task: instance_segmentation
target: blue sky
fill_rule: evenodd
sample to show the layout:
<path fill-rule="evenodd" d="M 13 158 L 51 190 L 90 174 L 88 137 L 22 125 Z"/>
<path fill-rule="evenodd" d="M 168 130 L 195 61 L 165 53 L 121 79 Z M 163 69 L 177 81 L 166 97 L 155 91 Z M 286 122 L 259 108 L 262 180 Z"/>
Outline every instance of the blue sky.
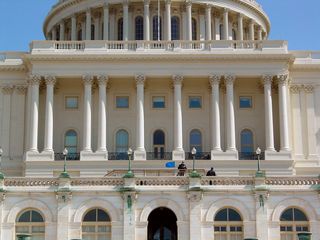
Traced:
<path fill-rule="evenodd" d="M 320 20 L 319 16 L 320 10 L 320 0 L 307 0 L 303 1 L 297 0 L 258 0 L 268 14 L 272 23 L 270 39 L 275 39 L 288 40 L 290 50 L 320 50 Z M 0 0 L 0 51 L 27 51 L 29 47 L 29 43 L 33 40 L 40 40 L 44 38 L 42 31 L 42 24 L 46 16 L 52 5 L 58 0 Z"/>

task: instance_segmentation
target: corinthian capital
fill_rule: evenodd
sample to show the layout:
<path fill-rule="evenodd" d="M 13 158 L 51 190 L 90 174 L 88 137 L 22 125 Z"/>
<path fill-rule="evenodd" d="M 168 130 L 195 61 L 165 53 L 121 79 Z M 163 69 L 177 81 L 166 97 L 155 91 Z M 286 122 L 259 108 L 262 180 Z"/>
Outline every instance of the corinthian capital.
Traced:
<path fill-rule="evenodd" d="M 89 75 L 85 75 L 82 77 L 84 85 L 92 85 L 93 81 L 93 76 L 88 74 Z"/>
<path fill-rule="evenodd" d="M 221 75 L 213 74 L 214 75 L 210 75 L 209 78 L 209 82 L 212 88 L 214 85 L 219 85 L 221 80 Z"/>
<path fill-rule="evenodd" d="M 0 86 L 1 89 L 3 94 L 9 95 L 13 93 L 14 87 L 13 85 L 9 84 L 5 85 Z"/>
<path fill-rule="evenodd" d="M 226 85 L 233 85 L 236 78 L 236 76 L 231 74 L 227 75 L 224 76 Z"/>
<path fill-rule="evenodd" d="M 55 85 L 56 83 L 56 77 L 52 75 L 49 75 L 45 76 L 45 81 L 47 85 Z"/>
<path fill-rule="evenodd" d="M 27 81 L 30 85 L 39 85 L 41 81 L 41 76 L 39 75 L 34 74 L 30 74 Z"/>
<path fill-rule="evenodd" d="M 27 89 L 27 85 L 16 85 L 15 88 L 15 90 L 18 94 L 23 95 L 26 93 Z"/>
<path fill-rule="evenodd" d="M 287 85 L 289 81 L 289 77 L 287 73 L 283 73 L 285 74 L 279 74 L 277 77 L 279 86 L 280 85 Z"/>
<path fill-rule="evenodd" d="M 262 76 L 262 81 L 264 85 L 271 85 L 272 84 L 273 76 L 274 75 L 267 74 Z"/>
<path fill-rule="evenodd" d="M 107 85 L 109 80 L 109 77 L 106 75 L 99 75 L 98 77 L 97 75 L 97 80 L 99 85 Z"/>
<path fill-rule="evenodd" d="M 307 93 L 313 93 L 314 87 L 313 85 L 304 85 L 304 91 Z"/>
<path fill-rule="evenodd" d="M 181 85 L 183 81 L 184 77 L 181 75 L 174 75 L 172 76 L 173 84 L 176 85 Z"/>
<path fill-rule="evenodd" d="M 146 79 L 145 75 L 141 74 L 137 74 L 139 75 L 135 75 L 135 80 L 137 85 L 144 85 Z"/>

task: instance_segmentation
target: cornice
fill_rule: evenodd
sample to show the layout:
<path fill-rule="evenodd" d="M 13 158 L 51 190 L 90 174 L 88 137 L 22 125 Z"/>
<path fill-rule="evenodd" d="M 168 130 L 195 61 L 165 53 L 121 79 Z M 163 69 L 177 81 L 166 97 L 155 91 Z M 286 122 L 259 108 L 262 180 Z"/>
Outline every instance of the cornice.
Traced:
<path fill-rule="evenodd" d="M 0 65 L 0 72 L 25 72 L 27 69 L 25 65 Z"/>

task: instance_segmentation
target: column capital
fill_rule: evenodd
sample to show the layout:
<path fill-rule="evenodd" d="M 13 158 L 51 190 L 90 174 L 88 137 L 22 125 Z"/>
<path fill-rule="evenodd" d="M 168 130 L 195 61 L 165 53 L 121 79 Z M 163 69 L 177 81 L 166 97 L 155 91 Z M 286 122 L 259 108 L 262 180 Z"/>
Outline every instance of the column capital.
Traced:
<path fill-rule="evenodd" d="M 123 4 L 124 6 L 128 6 L 129 4 L 129 0 L 123 0 Z"/>
<path fill-rule="evenodd" d="M 105 0 L 107 1 L 104 1 L 103 6 L 104 10 L 105 9 L 109 8 L 109 1 Z"/>
<path fill-rule="evenodd" d="M 109 77 L 106 75 L 101 75 L 97 76 L 97 81 L 99 85 L 107 85 L 109 80 Z"/>
<path fill-rule="evenodd" d="M 13 93 L 14 87 L 12 84 L 7 84 L 5 85 L 1 85 L 0 87 L 2 91 L 3 94 L 9 95 Z"/>
<path fill-rule="evenodd" d="M 312 85 L 304 85 L 303 88 L 306 93 L 313 93 L 314 89 L 314 86 Z"/>
<path fill-rule="evenodd" d="M 227 8 L 223 8 L 223 12 L 226 13 L 230 12 L 229 11 L 229 9 Z"/>
<path fill-rule="evenodd" d="M 144 0 L 144 4 L 145 6 L 150 4 L 150 0 Z"/>
<path fill-rule="evenodd" d="M 221 80 L 221 75 L 213 74 L 214 75 L 210 75 L 209 78 L 209 82 L 212 88 L 214 85 L 219 85 Z"/>
<path fill-rule="evenodd" d="M 135 75 L 135 80 L 137 85 L 144 85 L 146 79 L 145 75 L 141 74 L 137 74 L 139 75 Z"/>
<path fill-rule="evenodd" d="M 30 76 L 29 74 L 28 81 L 27 79 L 28 84 L 33 85 L 39 85 L 41 81 L 41 77 L 40 75 L 32 74 Z"/>
<path fill-rule="evenodd" d="M 281 85 L 288 85 L 289 81 L 289 75 L 286 73 L 281 74 L 277 75 L 278 84 Z"/>
<path fill-rule="evenodd" d="M 91 14 L 91 8 L 87 8 L 86 10 L 86 14 Z"/>
<path fill-rule="evenodd" d="M 82 77 L 84 85 L 92 85 L 93 81 L 93 76 L 91 75 L 83 75 Z"/>
<path fill-rule="evenodd" d="M 186 0 L 185 3 L 187 7 L 193 6 L 192 5 L 192 1 L 190 0 Z"/>
<path fill-rule="evenodd" d="M 63 18 L 59 23 L 60 27 L 62 24 L 63 26 L 65 22 Z"/>
<path fill-rule="evenodd" d="M 212 7 L 212 5 L 208 4 L 205 5 L 206 11 L 211 11 Z"/>
<path fill-rule="evenodd" d="M 165 4 L 169 4 L 169 6 L 172 2 L 172 0 L 165 0 Z"/>
<path fill-rule="evenodd" d="M 176 85 L 182 85 L 183 79 L 184 81 L 184 77 L 181 75 L 174 75 L 172 76 L 173 84 Z"/>
<path fill-rule="evenodd" d="M 226 85 L 233 85 L 234 81 L 235 81 L 236 77 L 235 75 L 229 74 L 230 75 L 226 75 L 224 76 Z"/>
<path fill-rule="evenodd" d="M 244 15 L 242 13 L 238 13 L 238 19 L 243 19 Z"/>
<path fill-rule="evenodd" d="M 301 89 L 302 89 L 302 85 L 300 85 L 294 84 L 296 85 L 291 85 L 290 88 L 290 92 L 293 94 L 299 94 Z"/>
<path fill-rule="evenodd" d="M 273 75 L 269 74 L 266 74 L 262 76 L 262 81 L 264 85 L 271 85 L 273 80 Z"/>
<path fill-rule="evenodd" d="M 16 90 L 18 94 L 23 95 L 26 93 L 28 87 L 26 86 L 28 85 L 16 85 L 15 87 L 15 91 Z"/>
<path fill-rule="evenodd" d="M 52 75 L 46 75 L 45 77 L 45 81 L 46 85 L 55 85 L 56 83 L 56 77 Z"/>

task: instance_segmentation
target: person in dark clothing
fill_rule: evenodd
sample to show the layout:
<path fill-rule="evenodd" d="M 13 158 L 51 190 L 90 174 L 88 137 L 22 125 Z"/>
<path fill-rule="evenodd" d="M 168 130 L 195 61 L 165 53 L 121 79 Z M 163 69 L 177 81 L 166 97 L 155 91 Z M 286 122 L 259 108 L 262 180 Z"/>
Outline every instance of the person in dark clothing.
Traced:
<path fill-rule="evenodd" d="M 207 172 L 206 176 L 216 176 L 216 174 L 213 167 L 211 167 L 211 169 Z"/>
<path fill-rule="evenodd" d="M 185 172 L 186 172 L 187 168 L 184 162 L 180 163 L 182 164 L 179 164 L 178 168 L 178 172 L 177 176 L 184 176 Z"/>

